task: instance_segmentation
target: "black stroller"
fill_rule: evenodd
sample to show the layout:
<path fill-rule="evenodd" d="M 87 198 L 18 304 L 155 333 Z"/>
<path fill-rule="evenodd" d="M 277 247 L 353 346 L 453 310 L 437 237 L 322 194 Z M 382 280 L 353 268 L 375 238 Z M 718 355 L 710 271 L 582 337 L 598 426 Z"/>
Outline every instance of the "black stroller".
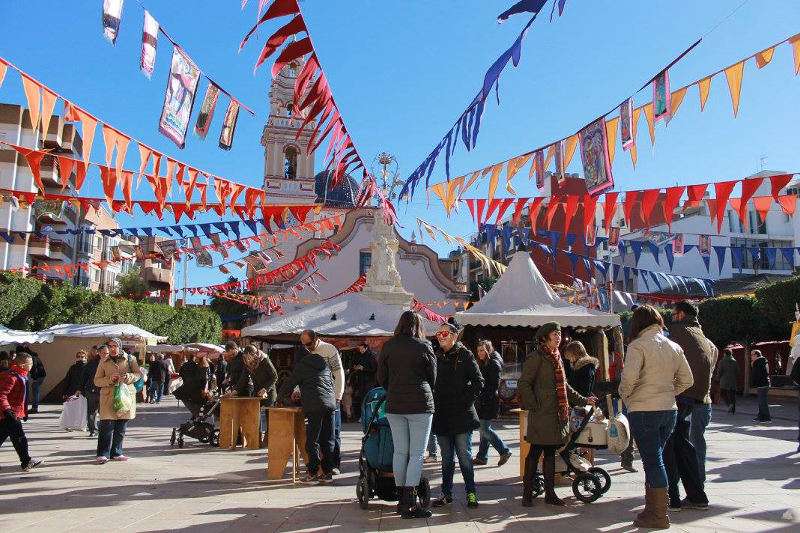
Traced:
<path fill-rule="evenodd" d="M 386 394 L 383 388 L 377 387 L 368 392 L 362 403 L 361 419 L 364 433 L 361 450 L 359 456 L 359 478 L 356 488 L 357 498 L 361 509 L 367 509 L 369 500 L 375 496 L 386 501 L 399 501 L 399 492 L 394 480 L 392 460 L 394 451 L 391 430 L 385 415 Z M 423 476 L 417 488 L 420 504 L 427 508 L 430 503 L 430 487 L 428 479 Z"/>
<path fill-rule="evenodd" d="M 173 429 L 171 434 L 170 445 L 182 448 L 184 444 L 184 437 L 188 437 L 193 438 L 204 444 L 208 444 L 215 447 L 219 447 L 219 429 L 216 428 L 213 423 L 207 420 L 216 412 L 221 400 L 217 397 L 208 401 L 199 408 L 191 417 L 188 421 Z"/>

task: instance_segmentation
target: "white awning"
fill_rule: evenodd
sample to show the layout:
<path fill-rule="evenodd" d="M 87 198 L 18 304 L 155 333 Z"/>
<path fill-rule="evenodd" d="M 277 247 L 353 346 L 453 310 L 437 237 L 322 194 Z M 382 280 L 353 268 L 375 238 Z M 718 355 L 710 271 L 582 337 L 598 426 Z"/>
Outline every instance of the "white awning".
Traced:
<path fill-rule="evenodd" d="M 549 322 L 557 322 L 563 326 L 576 327 L 608 327 L 621 325 L 618 315 L 605 313 L 567 302 L 558 297 L 544 279 L 528 253 L 521 250 L 515 254 L 505 273 L 501 276 L 488 293 L 469 310 L 456 313 L 456 318 L 462 325 L 485 326 L 536 327 Z"/>
<path fill-rule="evenodd" d="M 34 343 L 48 343 L 53 342 L 54 337 L 52 333 L 40 332 L 33 332 L 10 329 L 4 326 L 0 325 L 0 345 Z"/>
<path fill-rule="evenodd" d="M 165 337 L 159 336 L 131 324 L 60 324 L 44 330 L 42 333 L 50 333 L 57 337 L 104 337 L 108 338 L 119 337 L 123 339 L 138 339 L 150 342 L 162 342 L 168 339 Z"/>

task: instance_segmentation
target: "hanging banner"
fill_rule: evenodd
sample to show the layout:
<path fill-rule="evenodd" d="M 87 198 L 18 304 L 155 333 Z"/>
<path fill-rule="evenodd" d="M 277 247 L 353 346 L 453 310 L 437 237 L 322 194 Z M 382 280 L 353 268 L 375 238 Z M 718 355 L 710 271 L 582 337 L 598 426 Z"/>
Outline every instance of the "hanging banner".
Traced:
<path fill-rule="evenodd" d="M 159 123 L 159 131 L 175 143 L 179 148 L 183 149 L 185 145 L 185 138 L 188 127 L 192 109 L 201 72 L 188 56 L 187 57 L 177 45 L 174 49 L 161 117 Z"/>
<path fill-rule="evenodd" d="M 613 176 L 607 148 L 605 120 L 601 117 L 588 125 L 579 133 L 582 160 L 587 192 L 592 195 L 596 196 L 613 187 Z"/>
<path fill-rule="evenodd" d="M 230 150 L 232 146 L 236 126 L 238 118 L 239 106 L 237 102 L 231 100 L 225 114 L 219 140 L 219 148 L 226 150 Z"/>
<path fill-rule="evenodd" d="M 673 256 L 683 256 L 685 251 L 684 235 L 681 233 L 675 235 L 672 242 L 672 246 Z"/>
<path fill-rule="evenodd" d="M 102 17 L 103 33 L 104 37 L 114 45 L 118 35 L 123 8 L 123 4 L 124 0 L 103 0 L 103 6 Z"/>
<path fill-rule="evenodd" d="M 533 163 L 536 174 L 536 187 L 540 190 L 544 188 L 545 183 L 544 158 L 544 154 L 543 150 L 538 150 L 534 155 L 534 163 Z"/>
<path fill-rule="evenodd" d="M 205 139 L 210 127 L 213 117 L 214 112 L 218 99 L 220 91 L 218 87 L 213 83 L 209 83 L 196 121 L 195 132 L 201 139 Z"/>
<path fill-rule="evenodd" d="M 711 239 L 709 235 L 698 235 L 698 250 L 701 256 L 705 257 L 709 257 L 711 254 Z"/>
<path fill-rule="evenodd" d="M 668 70 L 664 70 L 655 77 L 653 81 L 653 110 L 655 123 L 662 119 L 668 119 L 671 108 L 671 96 Z"/>
<path fill-rule="evenodd" d="M 198 267 L 213 267 L 213 259 L 211 255 L 207 250 L 202 250 L 196 257 L 196 263 Z"/>
<path fill-rule="evenodd" d="M 563 149 L 564 141 L 560 141 L 554 144 L 555 150 L 554 155 L 555 161 L 556 177 L 559 184 L 563 182 L 565 178 L 565 171 L 564 156 Z"/>
<path fill-rule="evenodd" d="M 617 252 L 619 247 L 620 231 L 620 227 L 614 226 L 610 230 L 608 238 L 608 243 L 609 251 L 613 253 Z"/>
<path fill-rule="evenodd" d="M 151 78 L 154 71 L 156 55 L 157 40 L 159 29 L 159 24 L 146 9 L 144 15 L 140 68 L 147 78 Z"/>
<path fill-rule="evenodd" d="M 594 247 L 596 243 L 596 226 L 593 224 L 589 224 L 586 229 L 585 236 L 585 245 L 589 247 Z"/>
<path fill-rule="evenodd" d="M 620 106 L 620 133 L 623 150 L 628 151 L 634 143 L 632 131 L 633 102 L 632 98 L 627 98 Z"/>

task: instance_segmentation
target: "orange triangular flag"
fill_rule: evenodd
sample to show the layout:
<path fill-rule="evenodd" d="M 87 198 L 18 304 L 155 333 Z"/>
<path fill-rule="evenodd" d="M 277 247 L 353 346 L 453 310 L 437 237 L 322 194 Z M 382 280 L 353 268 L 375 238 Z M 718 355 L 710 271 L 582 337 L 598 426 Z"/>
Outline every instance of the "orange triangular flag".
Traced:
<path fill-rule="evenodd" d="M 21 76 L 23 87 L 27 101 L 31 124 L 32 129 L 35 131 L 37 130 L 40 118 L 40 102 L 41 98 L 40 93 L 41 87 L 38 83 L 31 79 L 27 75 L 23 74 Z"/>
<path fill-rule="evenodd" d="M 141 181 L 142 177 L 146 169 L 149 160 L 152 154 L 152 150 L 147 146 L 137 142 L 139 149 L 140 163 L 137 180 L 137 191 Z"/>
<path fill-rule="evenodd" d="M 133 205 L 131 192 L 133 179 L 133 171 L 124 170 L 120 173 L 118 168 L 117 171 L 119 178 L 119 184 L 122 191 L 126 206 L 129 213 L 132 212 L 132 207 Z"/>
<path fill-rule="evenodd" d="M 709 94 L 712 77 L 708 76 L 698 82 L 699 95 L 700 99 L 700 104 L 701 112 L 703 111 Z"/>
<path fill-rule="evenodd" d="M 565 143 L 564 164 L 565 170 L 570 164 L 574 155 L 577 145 L 579 139 L 579 135 L 575 134 L 567 138 Z"/>
<path fill-rule="evenodd" d="M 778 196 L 777 200 L 784 212 L 790 217 L 794 215 L 796 209 L 796 205 L 797 197 L 791 193 L 790 195 Z"/>
<path fill-rule="evenodd" d="M 619 120 L 619 117 L 617 116 L 605 122 L 606 130 L 606 135 L 608 154 L 610 163 L 613 164 L 614 159 L 615 155 L 616 143 L 616 138 Z"/>
<path fill-rule="evenodd" d="M 775 47 L 771 47 L 757 53 L 755 56 L 757 67 L 760 69 L 770 63 L 774 55 Z"/>
<path fill-rule="evenodd" d="M 632 164 L 635 170 L 638 156 L 637 146 L 638 144 L 637 140 L 638 124 L 641 113 L 641 108 L 635 108 L 632 114 L 631 132 L 633 143 L 629 149 Z"/>
<path fill-rule="evenodd" d="M 72 158 L 65 156 L 58 156 L 57 160 L 58 164 L 60 181 L 63 190 L 68 186 L 69 182 L 75 162 Z"/>
<path fill-rule="evenodd" d="M 675 91 L 671 95 L 671 110 L 670 119 L 674 117 L 676 114 L 684 99 L 685 95 L 687 91 L 687 87 L 684 87 Z"/>
<path fill-rule="evenodd" d="M 727 80 L 733 108 L 734 117 L 736 117 L 738 113 L 741 89 L 745 62 L 743 61 L 724 69 Z"/>
<path fill-rule="evenodd" d="M 46 88 L 42 88 L 42 110 L 41 115 L 42 125 L 42 129 L 41 133 L 42 139 L 45 139 L 48 133 L 50 121 L 58 98 L 55 93 Z"/>
<path fill-rule="evenodd" d="M 494 196 L 498 183 L 500 174 L 504 165 L 501 163 L 495 165 L 491 167 L 491 175 L 489 183 L 488 196 L 488 200 L 490 204 Z"/>
<path fill-rule="evenodd" d="M 795 75 L 800 74 L 800 34 L 798 34 L 789 39 L 789 41 L 793 48 L 793 55 L 794 69 Z"/>
<path fill-rule="evenodd" d="M 40 168 L 42 159 L 47 153 L 43 151 L 34 150 L 14 145 L 10 145 L 25 158 L 31 170 L 35 182 L 40 192 L 44 195 L 45 191 L 44 185 L 41 180 Z"/>
<path fill-rule="evenodd" d="M 116 145 L 117 137 L 115 130 L 109 126 L 103 123 L 102 128 L 102 134 L 105 146 L 105 161 L 107 167 L 111 167 L 111 162 L 113 154 L 114 149 Z"/>
<path fill-rule="evenodd" d="M 655 127 L 654 118 L 654 113 L 653 106 L 652 102 L 647 104 L 643 108 L 644 113 L 647 121 L 649 134 L 651 141 L 651 145 L 654 145 L 655 141 L 655 134 L 654 125 Z"/>
<path fill-rule="evenodd" d="M 78 193 L 82 187 L 87 173 L 88 165 L 80 160 L 75 160 L 76 170 L 77 168 L 76 175 L 75 188 Z"/>
<path fill-rule="evenodd" d="M 550 163 L 554 157 L 555 153 L 555 143 L 549 146 L 545 156 L 545 160 L 543 169 L 545 170 L 549 167 Z"/>
<path fill-rule="evenodd" d="M 1 58 L 0 61 L 0 86 L 1 88 L 7 71 L 7 64 Z"/>
<path fill-rule="evenodd" d="M 511 185 L 511 182 L 513 178 L 522 166 L 524 166 L 527 162 L 533 155 L 529 153 L 514 158 L 510 160 L 507 164 L 507 184 L 506 189 L 512 194 L 516 194 L 516 193 Z"/>
<path fill-rule="evenodd" d="M 103 190 L 107 201 L 110 207 L 113 203 L 113 198 L 117 180 L 117 175 L 114 169 L 100 165 L 101 178 Z"/>
<path fill-rule="evenodd" d="M 84 164 L 88 165 L 96 129 L 97 121 L 95 118 L 73 104 L 73 108 L 76 112 L 82 125 L 82 156 Z"/>
<path fill-rule="evenodd" d="M 463 183 L 461 187 L 458 192 L 458 196 L 461 197 L 465 191 L 479 179 L 481 175 L 481 171 L 476 171 L 472 173 L 472 174 L 469 180 Z"/>
<path fill-rule="evenodd" d="M 117 176 L 118 180 L 121 179 L 121 173 L 123 168 L 128 147 L 130 142 L 130 138 L 118 132 L 117 131 L 116 146 L 117 147 L 116 162 L 115 160 Z"/>
<path fill-rule="evenodd" d="M 447 214 L 449 215 L 449 210 L 447 210 L 447 207 L 445 193 L 445 188 L 446 182 L 441 182 L 430 186 L 429 190 L 433 192 L 440 200 L 445 208 Z"/>

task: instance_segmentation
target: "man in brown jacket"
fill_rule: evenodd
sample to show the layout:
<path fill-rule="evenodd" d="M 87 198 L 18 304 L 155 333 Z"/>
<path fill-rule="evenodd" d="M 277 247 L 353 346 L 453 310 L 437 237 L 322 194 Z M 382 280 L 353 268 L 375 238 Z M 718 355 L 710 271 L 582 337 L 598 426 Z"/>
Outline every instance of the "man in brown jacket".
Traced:
<path fill-rule="evenodd" d="M 698 308 L 690 302 L 682 301 L 675 305 L 672 316 L 672 323 L 669 328 L 669 338 L 683 349 L 694 379 L 693 385 L 676 397 L 678 409 L 676 426 L 665 447 L 664 457 L 669 479 L 670 508 L 708 508 L 708 500 L 704 490 L 706 449 L 704 431 L 711 419 L 711 401 L 710 396 L 711 380 L 717 357 L 718 351 L 712 342 L 703 334 L 698 318 Z M 680 478 L 688 496 L 681 502 L 678 484 Z"/>

